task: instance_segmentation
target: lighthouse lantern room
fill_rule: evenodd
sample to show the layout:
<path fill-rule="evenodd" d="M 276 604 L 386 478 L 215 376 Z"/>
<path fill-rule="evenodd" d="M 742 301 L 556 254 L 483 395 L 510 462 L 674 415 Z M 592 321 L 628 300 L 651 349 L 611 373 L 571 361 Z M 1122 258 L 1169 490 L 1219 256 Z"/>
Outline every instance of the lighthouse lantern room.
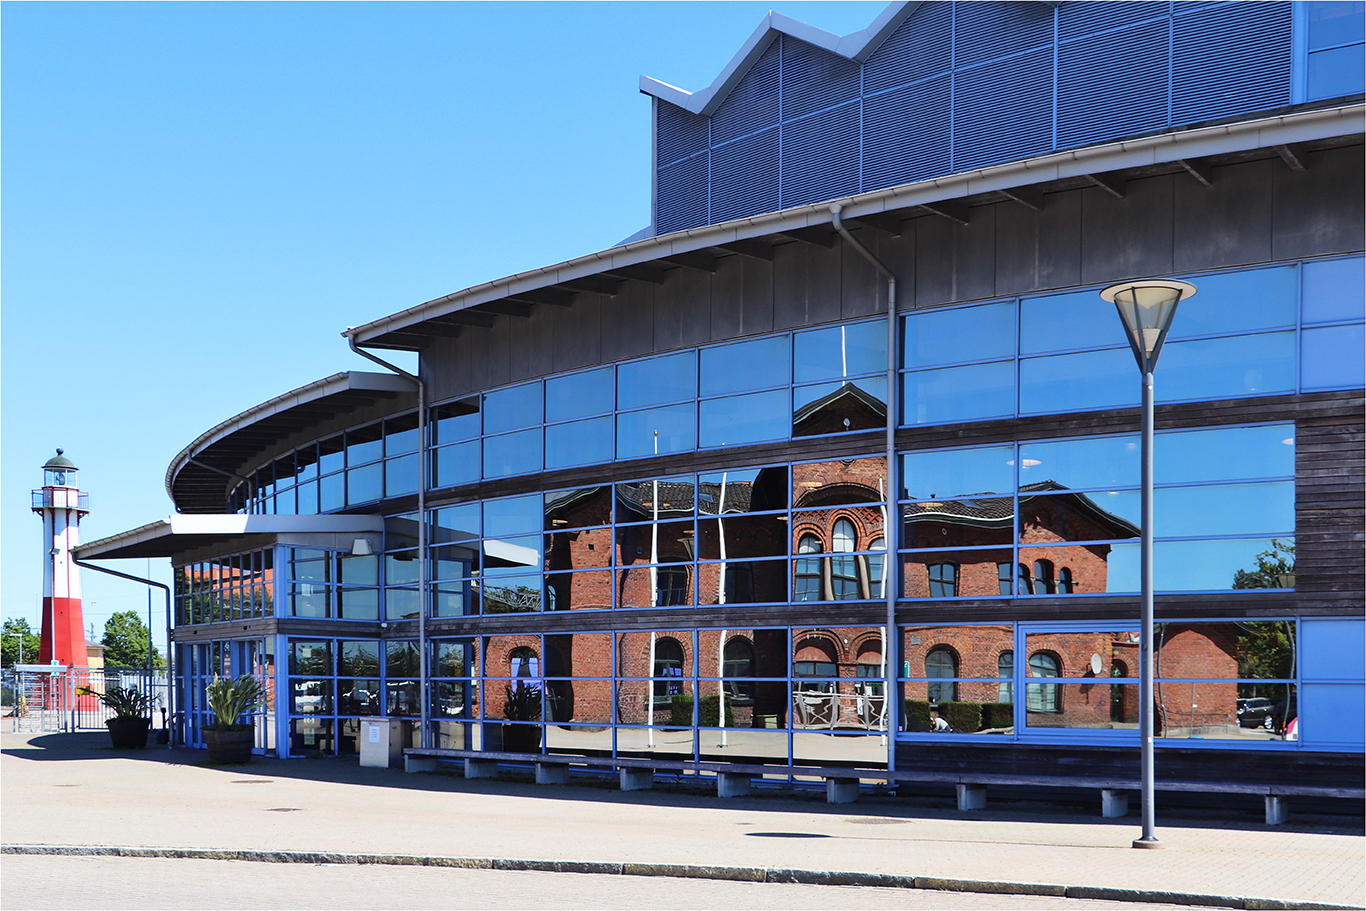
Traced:
<path fill-rule="evenodd" d="M 77 487 L 77 467 L 63 456 L 63 449 L 57 448 L 55 456 L 44 465 L 44 487 L 32 491 L 32 510 L 42 516 L 44 560 L 42 629 L 39 662 L 78 667 L 88 666 L 88 654 L 82 613 L 79 568 L 72 559 L 71 550 L 79 544 L 79 522 L 88 512 L 88 496 Z"/>

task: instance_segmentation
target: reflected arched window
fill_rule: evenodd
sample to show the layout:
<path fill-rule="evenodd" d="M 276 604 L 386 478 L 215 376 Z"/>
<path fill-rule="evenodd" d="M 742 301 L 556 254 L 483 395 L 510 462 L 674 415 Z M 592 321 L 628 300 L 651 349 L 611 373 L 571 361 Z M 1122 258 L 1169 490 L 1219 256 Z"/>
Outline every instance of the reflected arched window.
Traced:
<path fill-rule="evenodd" d="M 1032 583 L 1030 571 L 1028 567 L 1023 563 L 1017 565 L 1017 590 L 1019 594 L 1029 594 L 1032 590 Z"/>
<path fill-rule="evenodd" d="M 1055 594 L 1055 585 L 1053 575 L 1053 564 L 1046 560 L 1039 560 L 1034 563 L 1034 575 L 1033 590 L 1035 594 Z"/>
<path fill-rule="evenodd" d="M 682 683 L 684 656 L 682 647 L 678 641 L 669 637 L 662 637 L 656 640 L 654 651 L 654 694 L 656 702 L 666 702 L 671 700 L 672 696 L 681 694 L 683 690 Z"/>
<path fill-rule="evenodd" d="M 832 540 L 832 552 L 837 555 L 831 558 L 831 583 L 833 600 L 858 600 L 860 596 L 857 569 L 857 559 L 851 555 L 856 549 L 856 537 L 853 523 L 841 517 L 834 524 Z"/>
<path fill-rule="evenodd" d="M 510 675 L 513 679 L 511 686 L 515 689 L 520 689 L 525 686 L 535 691 L 539 691 L 541 684 L 540 662 L 536 650 L 529 647 L 519 647 L 512 650 L 509 655 Z"/>
<path fill-rule="evenodd" d="M 816 556 L 799 556 L 795 562 L 794 601 L 821 601 L 821 559 Z M 813 534 L 803 534 L 799 541 L 798 548 L 798 555 L 814 555 L 822 553 L 821 542 Z"/>
<path fill-rule="evenodd" d="M 882 598 L 886 597 L 884 573 L 886 563 L 885 548 L 885 538 L 877 537 L 870 542 L 868 549 L 873 552 L 866 556 L 870 589 L 870 598 Z"/>
<path fill-rule="evenodd" d="M 1072 572 L 1069 567 L 1062 567 L 1058 569 L 1057 586 L 1057 594 L 1071 594 L 1074 590 L 1074 586 Z"/>
<path fill-rule="evenodd" d="M 1031 683 L 1027 685 L 1028 710 L 1032 712 L 1042 712 L 1055 713 L 1060 712 L 1059 686 L 1055 684 L 1039 684 Z M 1029 657 L 1029 677 L 1046 677 L 1056 678 L 1060 676 L 1060 665 L 1058 659 L 1049 652 L 1037 652 Z"/>
<path fill-rule="evenodd" d="M 928 685 L 928 698 L 931 703 L 956 701 L 956 683 L 951 678 L 957 677 L 958 664 L 956 656 L 951 649 L 945 646 L 936 646 L 928 652 L 925 659 L 926 676 L 931 679 Z"/>
<path fill-rule="evenodd" d="M 751 679 L 755 676 L 755 654 L 752 644 L 745 639 L 733 638 L 726 641 L 723 653 L 723 672 L 725 690 L 735 705 L 749 705 L 753 703 L 755 686 Z"/>
<path fill-rule="evenodd" d="M 1003 681 L 998 684 L 997 702 L 1002 703 L 1013 703 L 1013 650 L 1003 650 L 998 657 L 998 677 Z"/>

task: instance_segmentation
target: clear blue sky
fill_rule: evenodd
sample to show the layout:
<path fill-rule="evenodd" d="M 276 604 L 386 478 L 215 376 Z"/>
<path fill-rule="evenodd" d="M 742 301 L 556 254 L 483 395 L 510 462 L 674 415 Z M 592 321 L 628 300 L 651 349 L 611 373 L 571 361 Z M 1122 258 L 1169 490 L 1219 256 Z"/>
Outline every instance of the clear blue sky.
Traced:
<path fill-rule="evenodd" d="M 93 508 L 80 529 L 86 542 L 163 518 L 173 512 L 163 479 L 170 460 L 204 430 L 262 401 L 340 370 L 375 368 L 346 349 L 341 330 L 473 284 L 611 246 L 649 222 L 649 99 L 636 90 L 642 73 L 695 92 L 708 86 L 771 9 L 841 35 L 866 27 L 886 5 L 882 2 L 638 3 L 3 4 L 0 8 L 0 456 L 0 613 L 40 625 L 42 528 L 29 507 L 29 490 L 41 486 L 41 466 L 59 445 L 76 464 Z M 85 617 L 98 636 L 113 611 L 147 609 L 146 587 L 90 572 L 84 574 Z M 146 561 L 124 561 L 110 566 L 142 576 Z M 169 562 L 152 561 L 152 577 L 169 582 Z"/>

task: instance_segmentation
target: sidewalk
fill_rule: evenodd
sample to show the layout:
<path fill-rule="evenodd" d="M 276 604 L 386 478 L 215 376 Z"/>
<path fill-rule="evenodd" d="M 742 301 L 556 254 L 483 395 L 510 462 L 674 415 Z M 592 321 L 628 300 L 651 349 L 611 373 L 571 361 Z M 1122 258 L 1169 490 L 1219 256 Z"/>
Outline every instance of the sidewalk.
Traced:
<path fill-rule="evenodd" d="M 542 788 L 523 780 L 465 780 L 457 774 L 406 775 L 402 770 L 368 769 L 344 760 L 256 760 L 247 766 L 207 767 L 203 751 L 157 749 L 116 754 L 102 732 L 47 736 L 5 732 L 0 736 L 3 797 L 0 838 L 6 851 L 63 846 L 106 846 L 143 849 L 150 855 L 219 853 L 241 859 L 269 859 L 268 852 L 301 852 L 310 862 L 385 861 L 450 857 L 478 866 L 754 879 L 831 880 L 830 873 L 857 874 L 842 881 L 995 891 L 1249 907 L 1366 906 L 1366 840 L 1342 821 L 1304 820 L 1269 829 L 1254 817 L 1157 818 L 1161 851 L 1139 851 L 1128 847 L 1139 831 L 1136 816 L 1110 821 L 1071 808 L 1057 813 L 1003 806 L 967 814 L 907 798 L 868 797 L 853 805 L 827 806 L 822 796 L 778 795 L 729 800 L 668 789 L 626 793 L 590 781 Z"/>

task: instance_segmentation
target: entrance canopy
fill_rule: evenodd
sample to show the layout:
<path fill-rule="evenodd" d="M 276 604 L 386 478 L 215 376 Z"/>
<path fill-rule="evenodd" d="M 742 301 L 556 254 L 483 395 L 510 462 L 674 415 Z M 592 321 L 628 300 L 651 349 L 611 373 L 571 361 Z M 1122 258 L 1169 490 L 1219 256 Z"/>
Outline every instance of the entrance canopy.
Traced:
<path fill-rule="evenodd" d="M 73 555 L 80 561 L 136 558 L 169 557 L 180 563 L 181 558 L 201 551 L 216 552 L 254 549 L 278 543 L 353 551 L 358 540 L 365 540 L 370 553 L 381 553 L 384 519 L 379 515 L 285 515 L 197 514 L 178 515 L 74 548 Z"/>

